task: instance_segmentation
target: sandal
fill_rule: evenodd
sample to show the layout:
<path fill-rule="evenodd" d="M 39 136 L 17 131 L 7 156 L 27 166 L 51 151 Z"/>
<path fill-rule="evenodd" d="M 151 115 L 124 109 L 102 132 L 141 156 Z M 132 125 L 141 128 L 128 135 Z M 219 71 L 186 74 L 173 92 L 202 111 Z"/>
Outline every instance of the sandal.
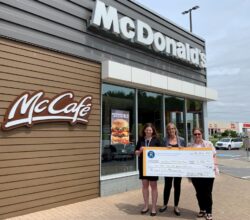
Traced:
<path fill-rule="evenodd" d="M 206 214 L 205 218 L 207 219 L 205 220 L 212 220 L 213 218 L 212 219 L 212 214 Z"/>
<path fill-rule="evenodd" d="M 202 210 L 201 209 L 197 215 L 198 218 L 204 217 L 206 213 L 206 211 Z"/>

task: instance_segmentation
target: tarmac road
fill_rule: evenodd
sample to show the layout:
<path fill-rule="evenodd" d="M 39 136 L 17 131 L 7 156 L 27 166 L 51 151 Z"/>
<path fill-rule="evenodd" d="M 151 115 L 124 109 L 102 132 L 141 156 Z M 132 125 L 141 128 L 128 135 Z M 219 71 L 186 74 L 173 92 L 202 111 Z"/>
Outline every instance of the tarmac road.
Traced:
<path fill-rule="evenodd" d="M 217 150 L 217 156 L 218 160 L 219 168 L 221 172 L 232 176 L 237 177 L 244 179 L 250 180 L 250 157 L 249 159 L 247 152 L 243 149 L 239 149 L 241 150 Z"/>

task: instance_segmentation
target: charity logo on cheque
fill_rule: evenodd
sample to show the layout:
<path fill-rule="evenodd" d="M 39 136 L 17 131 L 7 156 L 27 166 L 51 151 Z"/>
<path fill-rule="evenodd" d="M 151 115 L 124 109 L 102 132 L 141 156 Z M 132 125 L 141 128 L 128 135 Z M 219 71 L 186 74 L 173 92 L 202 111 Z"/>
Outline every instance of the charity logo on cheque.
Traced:
<path fill-rule="evenodd" d="M 154 151 L 149 151 L 148 154 L 149 159 L 150 158 L 154 158 L 155 156 L 155 155 Z"/>

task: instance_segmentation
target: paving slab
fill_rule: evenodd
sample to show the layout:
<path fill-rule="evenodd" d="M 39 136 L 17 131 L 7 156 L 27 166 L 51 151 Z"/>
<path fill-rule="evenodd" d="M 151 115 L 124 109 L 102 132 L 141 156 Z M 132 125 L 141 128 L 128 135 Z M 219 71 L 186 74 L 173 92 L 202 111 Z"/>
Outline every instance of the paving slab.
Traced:
<path fill-rule="evenodd" d="M 55 208 L 50 209 L 8 219 L 9 220 L 108 220 L 112 219 L 116 220 L 127 220 L 153 219 L 157 220 L 170 219 L 176 220 L 181 219 L 191 220 L 192 219 L 198 219 L 196 216 L 198 210 L 198 206 L 193 186 L 186 178 L 182 178 L 182 189 L 179 207 L 181 210 L 181 216 L 178 217 L 173 214 L 173 191 L 172 189 L 168 210 L 163 213 L 157 213 L 157 216 L 152 217 L 148 214 L 142 215 L 139 213 L 143 206 L 141 190 L 140 189 L 104 197 L 89 200 Z M 214 196 L 213 215 L 215 220 L 250 220 L 250 181 L 230 176 L 223 173 L 215 179 L 213 198 Z M 159 189 L 158 209 L 162 205 L 163 201 L 162 195 L 163 193 L 163 184 L 159 184 L 158 191 Z"/>

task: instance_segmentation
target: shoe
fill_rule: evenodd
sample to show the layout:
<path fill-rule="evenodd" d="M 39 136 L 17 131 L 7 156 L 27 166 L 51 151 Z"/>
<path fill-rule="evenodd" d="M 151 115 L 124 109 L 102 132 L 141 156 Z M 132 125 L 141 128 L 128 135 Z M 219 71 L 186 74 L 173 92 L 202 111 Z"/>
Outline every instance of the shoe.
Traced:
<path fill-rule="evenodd" d="M 158 214 L 156 212 L 152 212 L 151 211 L 150 216 L 156 216 Z"/>
<path fill-rule="evenodd" d="M 212 220 L 213 218 L 212 219 L 212 214 L 208 213 L 210 214 L 206 214 L 205 216 L 206 220 Z"/>
<path fill-rule="evenodd" d="M 141 210 L 141 214 L 146 214 L 149 210 L 149 208 L 145 210 Z"/>
<path fill-rule="evenodd" d="M 159 212 L 163 212 L 167 210 L 167 205 L 162 206 L 159 210 Z"/>
<path fill-rule="evenodd" d="M 201 209 L 197 215 L 198 218 L 204 217 L 206 213 L 206 211 L 202 210 Z"/>
<path fill-rule="evenodd" d="M 175 206 L 174 211 L 174 212 L 176 216 L 180 216 L 181 214 L 177 206 L 176 208 Z"/>

